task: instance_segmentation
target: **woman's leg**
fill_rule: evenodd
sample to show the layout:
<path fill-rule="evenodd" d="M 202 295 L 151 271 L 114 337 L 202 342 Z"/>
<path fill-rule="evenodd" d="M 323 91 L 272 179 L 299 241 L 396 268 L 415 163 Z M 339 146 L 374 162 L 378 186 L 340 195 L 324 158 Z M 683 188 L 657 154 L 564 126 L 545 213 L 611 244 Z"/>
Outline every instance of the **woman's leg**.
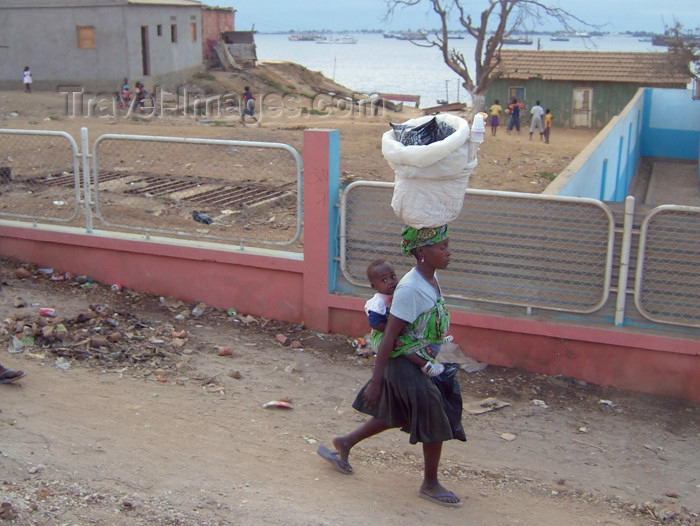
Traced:
<path fill-rule="evenodd" d="M 365 439 L 380 433 L 390 428 L 386 423 L 372 416 L 368 421 L 347 435 L 334 438 L 332 442 L 339 454 L 341 460 L 347 462 L 350 450 L 358 443 Z"/>
<path fill-rule="evenodd" d="M 424 478 L 420 488 L 421 494 L 431 498 L 439 503 L 450 506 L 457 506 L 461 504 L 460 499 L 452 492 L 444 488 L 438 481 L 438 471 L 443 442 L 431 442 L 427 443 L 423 443 L 424 465 Z"/>

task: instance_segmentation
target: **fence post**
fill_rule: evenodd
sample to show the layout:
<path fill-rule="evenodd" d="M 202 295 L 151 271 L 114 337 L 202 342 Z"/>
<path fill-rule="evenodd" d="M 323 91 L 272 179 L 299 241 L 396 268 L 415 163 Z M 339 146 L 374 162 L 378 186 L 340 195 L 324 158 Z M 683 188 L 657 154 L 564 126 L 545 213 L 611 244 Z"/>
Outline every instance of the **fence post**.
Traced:
<path fill-rule="evenodd" d="M 336 203 L 339 197 L 340 177 L 340 130 L 316 129 L 304 130 L 303 151 L 304 177 L 303 182 L 303 203 L 304 217 L 303 240 L 304 246 L 303 321 L 305 326 L 323 332 L 329 332 L 329 295 L 335 285 L 337 274 L 337 229 L 339 212 Z"/>
<path fill-rule="evenodd" d="M 88 233 L 91 233 L 93 229 L 92 218 L 92 202 L 91 171 L 90 167 L 91 167 L 89 151 L 88 130 L 86 127 L 81 127 L 81 143 L 80 147 L 81 153 L 81 168 L 84 193 L 83 192 L 84 209 L 86 217 L 86 229 Z"/>
<path fill-rule="evenodd" d="M 635 198 L 629 195 L 625 200 L 624 218 L 619 269 L 615 316 L 614 322 L 616 327 L 620 327 L 624 325 L 624 318 L 626 306 L 627 285 L 630 266 L 632 234 L 635 210 Z"/>

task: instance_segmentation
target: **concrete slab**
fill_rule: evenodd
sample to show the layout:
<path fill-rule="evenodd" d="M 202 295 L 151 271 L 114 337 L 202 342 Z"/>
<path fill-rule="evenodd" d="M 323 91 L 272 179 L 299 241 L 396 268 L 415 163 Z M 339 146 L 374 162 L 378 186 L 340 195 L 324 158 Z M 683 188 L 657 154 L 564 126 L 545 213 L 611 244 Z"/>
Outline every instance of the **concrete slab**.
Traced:
<path fill-rule="evenodd" d="M 656 206 L 666 204 L 670 204 L 700 207 L 700 181 L 698 177 L 698 163 L 694 162 L 666 160 L 654 160 L 653 166 L 646 195 L 645 204 Z"/>

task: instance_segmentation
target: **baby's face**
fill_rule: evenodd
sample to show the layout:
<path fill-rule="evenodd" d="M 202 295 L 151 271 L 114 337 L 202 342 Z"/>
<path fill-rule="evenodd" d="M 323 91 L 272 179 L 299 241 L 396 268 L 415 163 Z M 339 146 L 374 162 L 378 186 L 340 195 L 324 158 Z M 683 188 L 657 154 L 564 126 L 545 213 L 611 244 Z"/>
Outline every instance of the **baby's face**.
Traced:
<path fill-rule="evenodd" d="M 398 283 L 398 280 L 392 265 L 388 263 L 386 263 L 373 269 L 371 282 L 372 288 L 383 294 L 392 295 Z"/>

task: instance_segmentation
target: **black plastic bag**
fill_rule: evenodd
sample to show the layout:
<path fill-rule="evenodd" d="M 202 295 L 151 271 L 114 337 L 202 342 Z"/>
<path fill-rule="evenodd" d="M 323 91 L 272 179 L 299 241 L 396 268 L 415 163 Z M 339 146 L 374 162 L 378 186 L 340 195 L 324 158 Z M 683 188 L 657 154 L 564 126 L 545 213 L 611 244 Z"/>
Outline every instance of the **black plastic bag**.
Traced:
<path fill-rule="evenodd" d="M 462 418 L 463 405 L 461 393 L 457 377 L 457 372 L 459 369 L 459 363 L 443 363 L 444 371 L 436 377 L 432 378 L 433 381 L 442 395 L 444 410 L 448 418 L 452 430 L 453 438 L 466 442 L 466 435 L 461 422 Z"/>
<path fill-rule="evenodd" d="M 411 126 L 403 124 L 390 123 L 394 132 L 396 139 L 402 144 L 406 146 L 415 145 L 427 145 L 437 141 L 438 133 L 438 124 L 437 120 L 434 116 L 433 118 L 418 126 Z"/>
<path fill-rule="evenodd" d="M 193 211 L 193 219 L 201 223 L 208 224 L 210 224 L 214 221 L 209 216 L 204 213 L 199 212 L 197 211 Z"/>

